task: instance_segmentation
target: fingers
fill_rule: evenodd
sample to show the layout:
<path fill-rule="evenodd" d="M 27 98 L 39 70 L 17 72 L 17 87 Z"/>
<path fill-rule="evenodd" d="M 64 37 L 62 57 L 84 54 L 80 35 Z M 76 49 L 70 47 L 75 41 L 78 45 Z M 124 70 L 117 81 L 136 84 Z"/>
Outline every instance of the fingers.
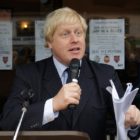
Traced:
<path fill-rule="evenodd" d="M 76 95 L 78 96 L 81 95 L 81 90 L 80 86 L 76 83 L 68 83 L 70 84 L 65 84 L 64 87 L 65 92 L 67 92 L 66 96 L 67 95 L 73 96 Z"/>
<path fill-rule="evenodd" d="M 140 124 L 140 111 L 135 105 L 131 105 L 128 110 L 125 114 L 125 127 L 127 128 L 131 126 L 134 126 Z"/>
<path fill-rule="evenodd" d="M 79 85 L 75 83 L 71 83 L 64 85 L 64 90 L 65 90 L 64 94 L 64 98 L 67 103 L 70 104 L 79 104 L 79 102 L 81 94 L 81 89 Z"/>
<path fill-rule="evenodd" d="M 71 82 L 71 83 L 63 85 L 63 86 L 57 94 L 53 99 L 53 107 L 54 111 L 59 111 L 67 108 L 69 104 L 77 104 L 75 105 L 79 104 L 80 100 L 81 93 L 81 89 L 79 85 L 77 83 Z"/>

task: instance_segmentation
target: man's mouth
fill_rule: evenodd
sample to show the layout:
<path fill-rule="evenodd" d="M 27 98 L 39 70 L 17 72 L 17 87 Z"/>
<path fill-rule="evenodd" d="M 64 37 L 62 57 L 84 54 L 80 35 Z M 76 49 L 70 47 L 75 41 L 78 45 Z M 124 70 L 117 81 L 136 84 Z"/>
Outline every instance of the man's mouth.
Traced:
<path fill-rule="evenodd" d="M 79 51 L 81 49 L 78 47 L 76 48 L 69 49 L 69 51 Z"/>

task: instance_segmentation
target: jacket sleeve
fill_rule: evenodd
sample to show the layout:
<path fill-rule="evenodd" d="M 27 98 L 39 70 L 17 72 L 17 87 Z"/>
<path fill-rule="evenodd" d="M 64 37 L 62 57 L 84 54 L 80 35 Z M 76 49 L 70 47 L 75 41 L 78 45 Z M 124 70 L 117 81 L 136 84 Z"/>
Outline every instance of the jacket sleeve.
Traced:
<path fill-rule="evenodd" d="M 43 112 L 44 106 L 45 101 L 39 101 L 39 88 L 40 90 L 39 83 L 41 82 L 39 78 L 38 79 L 39 75 L 35 67 L 33 66 L 29 67 L 31 68 L 25 69 L 22 67 L 17 68 L 16 72 L 16 76 L 13 82 L 13 86 L 12 87 L 11 92 L 5 105 L 4 106 L 2 115 L 0 123 L 0 128 L 3 130 L 15 130 L 17 126 L 21 116 L 22 112 L 23 102 L 24 104 L 25 99 L 21 94 L 21 92 L 25 89 L 30 88 L 33 90 L 34 94 L 33 98 L 30 100 L 31 104 L 31 105 L 28 106 L 27 111 L 24 117 L 22 124 L 22 129 L 26 130 L 35 129 L 41 127 L 42 123 Z M 38 81 L 38 83 L 33 81 L 36 80 Z M 35 74 L 32 74 L 33 73 Z M 36 83 L 38 84 L 35 84 Z"/>

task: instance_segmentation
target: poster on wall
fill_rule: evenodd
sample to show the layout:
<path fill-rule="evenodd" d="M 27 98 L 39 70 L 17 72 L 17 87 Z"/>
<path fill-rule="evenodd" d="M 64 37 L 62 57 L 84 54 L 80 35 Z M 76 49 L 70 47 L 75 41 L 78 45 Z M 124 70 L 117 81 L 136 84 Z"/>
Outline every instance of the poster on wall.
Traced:
<path fill-rule="evenodd" d="M 12 23 L 9 21 L 0 21 L 0 70 L 8 70 L 12 69 Z"/>
<path fill-rule="evenodd" d="M 124 44 L 125 46 L 124 37 L 124 33 L 125 35 L 124 29 L 125 25 L 124 24 L 124 19 L 91 19 L 89 23 L 89 55 L 90 59 L 99 63 L 103 63 L 108 64 L 114 66 L 115 69 L 123 69 L 125 68 L 125 64 L 124 62 L 125 58 L 124 57 L 125 52 Z"/>
<path fill-rule="evenodd" d="M 35 61 L 38 61 L 46 58 L 51 56 L 51 50 L 50 49 L 45 47 L 45 41 L 43 32 L 44 24 L 44 20 L 36 20 L 35 23 Z"/>

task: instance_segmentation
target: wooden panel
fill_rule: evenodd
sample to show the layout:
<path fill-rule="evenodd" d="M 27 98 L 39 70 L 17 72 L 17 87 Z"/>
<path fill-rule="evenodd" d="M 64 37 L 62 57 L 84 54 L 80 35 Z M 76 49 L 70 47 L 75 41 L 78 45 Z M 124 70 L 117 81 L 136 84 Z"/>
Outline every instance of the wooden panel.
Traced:
<path fill-rule="evenodd" d="M 76 131 L 22 131 L 24 132 L 20 132 L 20 134 L 18 138 L 18 140 L 90 140 L 90 139 L 87 133 Z M 14 132 L 5 131 L 1 131 L 0 134 L 0 139 L 3 140 L 11 140 L 14 134 Z"/>

